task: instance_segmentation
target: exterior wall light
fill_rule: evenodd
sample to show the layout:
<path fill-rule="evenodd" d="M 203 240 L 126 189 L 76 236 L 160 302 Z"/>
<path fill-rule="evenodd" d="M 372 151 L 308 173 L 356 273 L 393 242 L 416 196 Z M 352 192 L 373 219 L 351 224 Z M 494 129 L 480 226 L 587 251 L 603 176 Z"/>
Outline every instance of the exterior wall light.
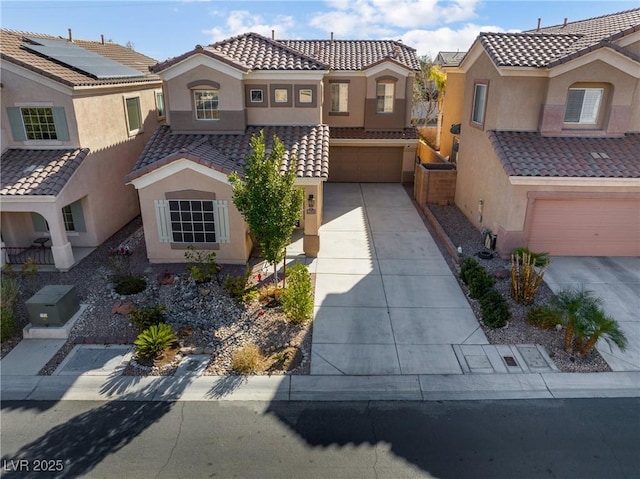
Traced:
<path fill-rule="evenodd" d="M 308 207 L 310 208 L 314 208 L 315 206 L 315 198 L 313 194 L 310 194 L 308 197 Z"/>

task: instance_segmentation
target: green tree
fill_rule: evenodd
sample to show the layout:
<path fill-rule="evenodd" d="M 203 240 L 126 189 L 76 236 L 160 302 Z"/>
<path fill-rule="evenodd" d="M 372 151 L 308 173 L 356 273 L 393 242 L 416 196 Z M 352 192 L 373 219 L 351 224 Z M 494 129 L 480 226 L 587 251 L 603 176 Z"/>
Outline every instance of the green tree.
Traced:
<path fill-rule="evenodd" d="M 576 344 L 578 351 L 578 356 L 582 357 L 591 352 L 595 346 L 599 338 L 605 339 L 610 346 L 612 342 L 623 352 L 627 346 L 627 339 L 616 320 L 606 315 L 602 308 L 596 306 L 586 309 L 583 320 L 576 327 Z"/>
<path fill-rule="evenodd" d="M 284 145 L 278 137 L 274 136 L 271 151 L 267 152 L 263 130 L 259 136 L 254 136 L 251 141 L 252 151 L 247 160 L 243 179 L 236 171 L 228 176 L 233 188 L 233 202 L 244 218 L 263 251 L 264 258 L 274 265 L 274 279 L 277 283 L 277 264 L 284 259 L 286 246 L 300 217 L 304 194 L 302 190 L 295 185 L 295 166 L 284 172 L 280 172 L 284 153 Z"/>
<path fill-rule="evenodd" d="M 446 75 L 438 66 L 434 64 L 430 56 L 423 56 L 419 58 L 420 67 L 420 71 L 416 72 L 413 88 L 413 103 L 420 115 L 417 122 L 426 124 L 435 120 L 437 124 L 436 131 L 435 148 L 439 149 L 440 136 L 442 125 L 442 120 L 443 104 L 446 86 Z"/>

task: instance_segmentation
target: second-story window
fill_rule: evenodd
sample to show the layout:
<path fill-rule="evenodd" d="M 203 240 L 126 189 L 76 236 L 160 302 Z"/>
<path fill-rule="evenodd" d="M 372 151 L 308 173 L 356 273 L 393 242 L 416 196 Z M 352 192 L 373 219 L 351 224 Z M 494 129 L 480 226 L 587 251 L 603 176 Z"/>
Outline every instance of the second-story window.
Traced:
<path fill-rule="evenodd" d="M 34 108 L 22 108 L 21 111 L 27 140 L 57 140 L 58 138 L 54 121 L 52 108 L 42 108 L 36 107 Z"/>
<path fill-rule="evenodd" d="M 129 134 L 134 135 L 142 131 L 142 120 L 140 104 L 140 97 L 132 97 L 130 98 L 125 98 L 125 102 L 126 116 Z"/>
<path fill-rule="evenodd" d="M 394 83 L 378 82 L 376 89 L 376 98 L 377 102 L 376 111 L 379 113 L 392 113 L 394 106 Z"/>
<path fill-rule="evenodd" d="M 478 125 L 484 125 L 484 120 L 486 107 L 487 89 L 488 85 L 485 83 L 476 83 L 474 86 L 473 104 L 472 107 L 471 122 Z"/>
<path fill-rule="evenodd" d="M 570 88 L 568 92 L 564 121 L 565 123 L 582 124 L 596 124 L 597 122 L 601 103 L 603 95 L 603 88 Z"/>
<path fill-rule="evenodd" d="M 159 91 L 155 93 L 156 102 L 157 114 L 158 118 L 164 118 L 166 114 L 165 112 L 164 95 L 162 91 Z"/>
<path fill-rule="evenodd" d="M 215 120 L 219 119 L 219 99 L 217 90 L 194 90 L 194 100 L 196 116 L 196 119 L 201 120 Z"/>
<path fill-rule="evenodd" d="M 331 97 L 330 112 L 337 112 L 344 113 L 348 112 L 348 83 L 332 83 L 330 86 Z"/>

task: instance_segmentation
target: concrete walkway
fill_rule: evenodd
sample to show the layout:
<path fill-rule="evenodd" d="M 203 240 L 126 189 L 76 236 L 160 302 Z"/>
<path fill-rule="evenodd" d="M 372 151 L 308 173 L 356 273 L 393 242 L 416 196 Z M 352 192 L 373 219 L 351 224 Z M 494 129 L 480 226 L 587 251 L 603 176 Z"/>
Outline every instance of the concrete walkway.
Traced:
<path fill-rule="evenodd" d="M 311 366 L 311 375 L 463 374 L 463 368 L 452 345 L 484 345 L 488 342 L 457 282 L 407 194 L 400 184 L 347 184 L 331 183 L 325 185 L 323 225 L 320 230 L 321 248 L 315 267 L 316 277 L 315 312 Z"/>
<path fill-rule="evenodd" d="M 597 349 L 613 371 L 640 371 L 640 257 L 552 257 L 550 267 L 544 279 L 554 293 L 567 288 L 583 288 L 591 291 L 602 300 L 605 312 L 619 322 L 621 329 L 627 337 L 628 346 L 625 352 L 621 351 L 614 345 L 610 345 L 602 338 L 597 344 Z"/>

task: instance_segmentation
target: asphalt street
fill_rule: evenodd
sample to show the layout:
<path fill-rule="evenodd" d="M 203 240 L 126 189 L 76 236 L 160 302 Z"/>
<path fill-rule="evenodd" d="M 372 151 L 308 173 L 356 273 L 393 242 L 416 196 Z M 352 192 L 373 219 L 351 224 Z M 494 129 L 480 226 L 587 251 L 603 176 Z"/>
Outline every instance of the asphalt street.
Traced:
<path fill-rule="evenodd" d="M 623 399 L 595 399 L 430 402 L 272 402 L 92 402 L 72 401 L 50 402 L 2 402 L 1 418 L 2 478 L 322 478 L 407 478 L 411 477 L 474 478 L 638 478 L 640 473 L 640 398 Z"/>

